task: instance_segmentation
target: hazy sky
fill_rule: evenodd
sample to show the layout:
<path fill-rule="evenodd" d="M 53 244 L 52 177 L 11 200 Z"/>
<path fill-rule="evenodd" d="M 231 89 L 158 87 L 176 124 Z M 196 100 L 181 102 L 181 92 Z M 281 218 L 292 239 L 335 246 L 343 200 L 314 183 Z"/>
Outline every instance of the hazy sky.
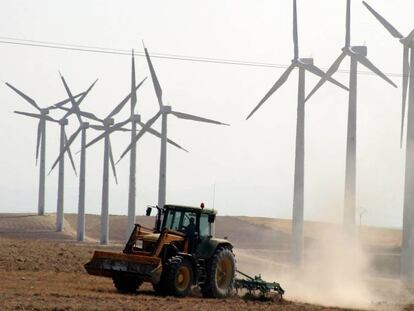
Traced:
<path fill-rule="evenodd" d="M 231 128 L 176 119 L 173 115 L 169 119 L 169 136 L 190 150 L 188 154 L 169 146 L 167 172 L 167 202 L 196 205 L 204 201 L 210 208 L 213 204 L 213 191 L 215 183 L 215 207 L 221 215 L 249 215 L 290 218 L 292 209 L 294 152 L 297 98 L 297 71 L 293 73 L 288 81 L 248 122 L 244 119 L 284 70 L 278 69 L 177 61 L 153 58 L 153 62 L 163 89 L 165 103 L 172 105 L 174 109 L 231 123 Z M 256 1 L 228 0 L 194 1 L 16 1 L 2 1 L 0 12 L 0 36 L 142 51 L 141 39 L 152 52 L 267 62 L 288 65 L 293 57 L 291 0 Z M 357 181 L 357 205 L 368 210 L 363 222 L 374 225 L 401 226 L 402 213 L 404 150 L 399 148 L 399 137 L 401 106 L 401 90 L 392 88 L 377 76 L 360 75 L 358 96 Z M 81 106 L 104 118 L 130 90 L 130 57 L 126 56 L 68 51 L 0 44 L 0 79 L 11 83 L 36 99 L 42 107 L 67 97 L 57 71 L 62 71 L 74 93 L 83 91 L 98 77 L 99 82 Z M 347 110 L 347 92 L 327 84 L 306 105 L 305 219 L 341 222 L 343 202 Z M 36 111 L 3 84 L 0 88 L 1 153 L 0 212 L 36 212 L 37 206 L 38 170 L 35 166 L 35 145 L 37 121 L 13 114 L 12 110 Z M 326 69 L 338 55 L 344 43 L 345 0 L 298 0 L 300 57 L 314 57 L 316 65 Z M 352 1 L 352 44 L 368 46 L 368 57 L 385 72 L 400 74 L 402 66 L 402 46 L 388 34 L 359 1 Z M 138 147 L 137 201 L 139 214 L 143 213 L 146 205 L 157 202 L 159 154 L 159 140 L 146 135 Z M 100 213 L 103 143 L 87 149 L 87 213 Z M 370 4 L 387 18 L 405 35 L 412 29 L 413 0 L 369 0 Z M 129 159 L 125 158 L 118 166 L 119 186 L 110 179 L 110 214 L 127 214 L 128 173 Z M 138 93 L 138 110 L 147 121 L 159 108 L 149 79 Z M 78 180 L 66 165 L 65 211 L 76 212 Z M 56 124 L 47 124 L 47 169 L 57 157 L 59 130 Z M 47 178 L 46 212 L 56 211 L 57 170 Z M 113 134 L 112 143 L 116 159 L 128 144 L 129 133 Z M 149 75 L 145 59 L 137 57 L 137 81 Z M 317 78 L 307 75 L 307 93 L 318 82 Z M 77 126 L 77 120 L 73 118 L 67 130 L 70 135 Z M 335 78 L 347 84 L 348 74 L 338 73 Z M 128 107 L 115 119 L 120 121 L 128 117 Z M 392 76 L 393 80 L 400 86 L 402 77 Z M 87 136 L 91 139 L 98 134 L 90 129 Z M 78 151 L 80 144 L 77 140 L 72 151 Z M 348 59 L 341 69 L 349 69 Z"/>

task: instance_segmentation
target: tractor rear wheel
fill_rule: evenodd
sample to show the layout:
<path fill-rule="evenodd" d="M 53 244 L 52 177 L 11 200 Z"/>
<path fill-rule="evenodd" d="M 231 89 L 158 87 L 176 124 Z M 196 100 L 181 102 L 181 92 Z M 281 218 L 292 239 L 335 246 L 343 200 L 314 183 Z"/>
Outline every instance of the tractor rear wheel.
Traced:
<path fill-rule="evenodd" d="M 235 275 L 235 260 L 234 255 L 230 249 L 223 247 L 219 247 L 209 262 L 207 268 L 206 283 L 202 285 L 201 289 L 204 297 L 209 298 L 224 298 L 230 296 L 232 293 Z"/>
<path fill-rule="evenodd" d="M 194 274 L 193 269 L 191 262 L 187 259 L 183 257 L 179 256 L 175 256 L 170 258 L 166 264 L 165 285 L 168 293 L 177 297 L 184 297 L 190 294 L 193 281 Z"/>
<path fill-rule="evenodd" d="M 135 293 L 136 291 L 143 282 L 142 280 L 133 275 L 117 273 L 112 276 L 114 285 L 118 291 L 118 292 L 123 293 Z"/>

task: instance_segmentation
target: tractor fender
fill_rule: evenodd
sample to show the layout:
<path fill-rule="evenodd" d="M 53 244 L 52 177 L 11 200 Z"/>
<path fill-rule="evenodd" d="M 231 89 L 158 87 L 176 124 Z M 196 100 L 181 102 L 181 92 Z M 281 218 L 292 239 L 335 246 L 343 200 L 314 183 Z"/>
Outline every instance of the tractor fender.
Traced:
<path fill-rule="evenodd" d="M 223 247 L 227 248 L 231 250 L 233 249 L 233 246 L 228 240 L 216 238 L 211 238 L 207 240 L 206 240 L 201 243 L 197 249 L 196 253 L 196 257 L 198 258 L 202 258 L 207 260 L 211 258 L 219 247 Z"/>

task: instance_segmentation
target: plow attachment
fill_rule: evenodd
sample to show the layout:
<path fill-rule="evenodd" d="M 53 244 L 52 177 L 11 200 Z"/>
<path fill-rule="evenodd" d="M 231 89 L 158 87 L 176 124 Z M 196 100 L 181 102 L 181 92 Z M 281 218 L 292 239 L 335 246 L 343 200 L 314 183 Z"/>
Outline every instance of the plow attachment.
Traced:
<path fill-rule="evenodd" d="M 261 297 L 269 296 L 273 293 L 276 293 L 281 300 L 285 291 L 284 291 L 280 284 L 276 282 L 267 282 L 262 279 L 261 275 L 252 277 L 244 273 L 237 270 L 236 272 L 244 278 L 236 278 L 234 284 L 237 294 L 240 289 L 247 290 L 250 295 L 252 295 L 259 292 Z"/>

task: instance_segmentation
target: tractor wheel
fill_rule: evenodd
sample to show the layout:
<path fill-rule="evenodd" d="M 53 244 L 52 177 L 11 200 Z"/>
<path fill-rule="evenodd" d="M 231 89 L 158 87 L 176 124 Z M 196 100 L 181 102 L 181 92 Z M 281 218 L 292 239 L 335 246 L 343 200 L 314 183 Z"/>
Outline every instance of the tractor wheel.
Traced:
<path fill-rule="evenodd" d="M 193 281 L 193 268 L 191 262 L 185 258 L 178 256 L 173 256 L 166 264 L 165 285 L 168 294 L 173 295 L 177 297 L 184 297 L 190 294 Z"/>
<path fill-rule="evenodd" d="M 118 291 L 118 292 L 123 293 L 135 293 L 136 291 L 143 282 L 142 280 L 134 276 L 126 274 L 125 274 L 118 273 L 113 275 L 113 281 L 114 285 Z"/>
<path fill-rule="evenodd" d="M 206 283 L 202 285 L 201 290 L 203 294 L 203 297 L 210 298 L 224 298 L 230 296 L 232 293 L 235 275 L 235 260 L 234 255 L 230 249 L 222 247 L 219 247 L 209 262 L 207 269 Z"/>

